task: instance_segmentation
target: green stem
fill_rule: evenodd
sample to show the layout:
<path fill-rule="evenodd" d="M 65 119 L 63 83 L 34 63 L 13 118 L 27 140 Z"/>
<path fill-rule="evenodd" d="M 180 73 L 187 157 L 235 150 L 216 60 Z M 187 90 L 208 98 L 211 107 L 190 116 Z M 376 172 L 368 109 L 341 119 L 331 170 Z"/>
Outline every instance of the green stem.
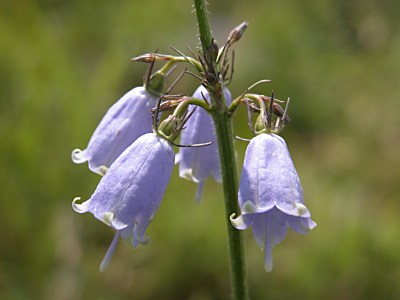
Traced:
<path fill-rule="evenodd" d="M 167 56 L 167 55 L 164 57 L 170 57 L 171 59 L 166 65 L 166 70 L 167 72 L 170 68 L 172 66 L 176 63 L 187 62 L 191 64 L 198 72 L 202 72 L 203 70 L 202 66 L 201 66 L 200 62 L 193 58 L 188 56 Z"/>
<path fill-rule="evenodd" d="M 197 17 L 199 33 L 203 51 L 203 53 L 206 53 L 209 46 L 211 45 L 212 39 L 211 31 L 209 23 L 208 17 L 205 0 L 194 0 L 195 8 Z"/>
<path fill-rule="evenodd" d="M 230 216 L 235 213 L 237 216 L 239 213 L 238 203 L 237 199 L 238 195 L 237 174 L 234 148 L 233 143 L 233 138 L 232 121 L 226 112 L 222 113 L 217 112 L 212 114 L 215 126 L 219 150 L 224 197 L 228 235 L 230 256 L 231 286 L 232 284 L 232 299 L 237 300 L 241 300 L 248 299 L 245 266 L 243 241 L 241 232 L 233 227 L 230 221 Z"/>
<path fill-rule="evenodd" d="M 192 97 L 186 97 L 186 99 L 179 104 L 175 109 L 173 113 L 174 116 L 178 117 L 182 117 L 185 112 L 190 104 L 195 105 L 200 107 L 209 113 L 210 113 L 210 108 L 209 106 L 204 100 Z"/>
<path fill-rule="evenodd" d="M 219 103 L 223 103 L 222 109 L 214 109 L 211 113 L 215 126 L 219 152 L 226 215 L 225 215 L 227 227 L 229 244 L 232 293 L 232 299 L 237 300 L 244 300 L 248 298 L 245 269 L 245 264 L 242 235 L 241 232 L 233 227 L 230 221 L 231 214 L 239 214 L 238 199 L 238 182 L 234 149 L 233 144 L 233 127 L 231 117 L 225 104 L 224 99 L 217 99 L 218 96 L 223 98 L 223 91 L 221 91 L 222 82 L 212 83 L 207 83 L 214 86 L 209 90 L 213 104 Z M 204 56 L 207 52 L 212 42 L 212 38 L 206 8 L 205 0 L 194 0 L 201 42 Z M 219 89 L 220 93 L 211 93 Z M 217 65 L 215 60 L 213 65 Z"/>

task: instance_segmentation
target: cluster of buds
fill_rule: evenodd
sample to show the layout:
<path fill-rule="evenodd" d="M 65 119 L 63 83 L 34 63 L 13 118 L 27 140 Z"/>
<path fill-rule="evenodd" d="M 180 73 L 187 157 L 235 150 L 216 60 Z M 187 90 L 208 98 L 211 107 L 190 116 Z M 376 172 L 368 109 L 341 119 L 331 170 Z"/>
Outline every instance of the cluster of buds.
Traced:
<path fill-rule="evenodd" d="M 237 98 L 233 99 L 227 85 L 232 81 L 234 54 L 229 60 L 230 47 L 241 38 L 248 24 L 244 22 L 232 30 L 224 46 L 219 48 L 215 40 L 206 52 L 190 57 L 178 51 L 179 56 L 154 53 L 149 53 L 133 58 L 134 61 L 146 62 L 150 65 L 143 87 L 137 87 L 128 92 L 109 109 L 94 132 L 85 150 L 76 149 L 72 153 L 72 160 L 76 163 L 88 162 L 89 169 L 102 177 L 94 193 L 87 201 L 81 202 L 79 197 L 75 198 L 72 206 L 75 211 L 81 213 L 89 212 L 116 231 L 115 237 L 100 266 L 101 271 L 107 267 L 120 237 L 128 241 L 135 247 L 148 241 L 146 230 L 159 208 L 175 164 L 179 164 L 179 176 L 199 184 L 195 199 L 200 200 L 205 180 L 211 175 L 218 183 L 222 180 L 217 141 L 214 125 L 213 114 L 223 113 L 233 118 L 238 105 L 245 105 L 248 112 L 250 132 L 254 135 L 246 150 L 238 197 L 240 210 L 240 216 L 231 215 L 232 225 L 238 229 L 245 229 L 251 226 L 256 240 L 265 251 L 265 270 L 272 270 L 272 248 L 284 238 L 289 227 L 300 233 L 306 233 L 316 225 L 311 219 L 310 213 L 304 204 L 301 185 L 285 142 L 278 134 L 290 120 L 287 112 L 289 99 L 284 110 L 275 97 L 249 93 L 255 85 L 271 81 L 265 79 L 253 85 Z M 188 63 L 193 67 L 194 73 L 185 71 L 181 74 L 191 74 L 200 80 L 200 85 L 191 96 L 169 94 L 175 83 L 164 92 L 164 83 L 176 63 Z M 155 62 L 165 63 L 160 69 L 152 74 Z M 179 152 L 175 154 L 174 147 L 179 147 Z M 254 122 L 254 114 L 259 114 Z"/>

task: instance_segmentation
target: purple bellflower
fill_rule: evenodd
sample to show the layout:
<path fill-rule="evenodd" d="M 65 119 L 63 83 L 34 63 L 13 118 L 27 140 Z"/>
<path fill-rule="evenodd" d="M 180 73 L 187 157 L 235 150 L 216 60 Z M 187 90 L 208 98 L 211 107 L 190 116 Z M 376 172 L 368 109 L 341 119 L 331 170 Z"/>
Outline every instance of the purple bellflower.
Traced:
<path fill-rule="evenodd" d="M 265 252 L 264 266 L 266 271 L 271 271 L 273 266 L 272 257 L 272 248 L 283 240 L 286 235 L 288 227 L 301 234 L 305 234 L 317 225 L 311 219 L 310 212 L 304 204 L 303 195 L 300 181 L 292 161 L 286 144 L 283 138 L 274 134 L 261 133 L 250 141 L 246 151 L 239 189 L 239 205 L 242 215 L 236 218 L 231 215 L 231 223 L 238 229 L 243 230 L 251 226 L 256 240 L 259 245 Z"/>
<path fill-rule="evenodd" d="M 72 153 L 72 159 L 74 163 L 83 163 L 88 161 L 90 170 L 103 176 L 107 170 L 120 154 L 138 138 L 142 135 L 152 131 L 152 119 L 149 110 L 156 105 L 158 98 L 152 94 L 143 87 L 136 87 L 128 92 L 109 109 L 97 127 L 92 136 L 86 149 L 85 150 L 75 149 Z"/>
<path fill-rule="evenodd" d="M 150 222 L 154 216 L 160 204 L 171 175 L 174 165 L 174 150 L 169 142 L 153 133 L 149 133 L 140 137 L 117 158 L 100 181 L 94 193 L 90 199 L 80 204 L 76 203 L 81 199 L 79 197 L 75 198 L 72 205 L 73 209 L 79 213 L 91 212 L 97 219 L 114 228 L 117 232 L 100 266 L 102 272 L 110 262 L 120 236 L 130 242 L 134 247 L 146 243 L 145 232 Z"/>
<path fill-rule="evenodd" d="M 204 182 L 208 176 L 212 175 L 217 182 L 221 182 L 221 174 L 218 150 L 218 145 L 216 139 L 215 131 L 212 118 L 204 109 L 197 108 L 186 124 L 184 129 L 181 134 L 181 144 L 196 144 L 208 142 L 212 142 L 211 145 L 204 147 L 191 147 L 181 148 L 176 158 L 176 162 L 179 163 L 179 173 L 180 177 L 188 179 L 198 184 L 198 189 L 196 195 L 196 199 L 200 201 Z M 203 99 L 203 95 L 206 100 L 210 103 L 210 94 L 202 85 L 194 92 L 193 97 Z M 232 98 L 228 89 L 224 87 L 224 95 L 227 105 L 231 104 Z"/>

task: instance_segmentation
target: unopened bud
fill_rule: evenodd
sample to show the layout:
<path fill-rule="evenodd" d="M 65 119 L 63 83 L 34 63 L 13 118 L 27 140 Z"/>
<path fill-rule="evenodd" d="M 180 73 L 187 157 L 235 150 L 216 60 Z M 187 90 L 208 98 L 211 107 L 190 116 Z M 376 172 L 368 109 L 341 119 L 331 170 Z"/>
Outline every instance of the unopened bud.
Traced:
<path fill-rule="evenodd" d="M 160 95 L 164 87 L 165 81 L 165 75 L 161 73 L 157 72 L 151 76 L 148 89 L 154 94 L 158 95 L 159 93 Z"/>
<path fill-rule="evenodd" d="M 176 116 L 172 115 L 169 115 L 166 119 L 161 122 L 158 128 L 158 131 L 162 133 L 164 136 L 173 140 L 178 136 L 177 127 L 178 129 L 179 120 Z"/>
<path fill-rule="evenodd" d="M 243 22 L 234 28 L 230 33 L 228 39 L 229 42 L 232 43 L 236 42 L 243 36 L 244 32 L 248 26 L 249 23 L 245 21 L 246 22 Z"/>
<path fill-rule="evenodd" d="M 261 114 L 257 117 L 254 128 L 256 133 L 259 134 L 257 133 L 265 132 L 267 128 L 267 120 L 265 115 L 263 114 Z"/>

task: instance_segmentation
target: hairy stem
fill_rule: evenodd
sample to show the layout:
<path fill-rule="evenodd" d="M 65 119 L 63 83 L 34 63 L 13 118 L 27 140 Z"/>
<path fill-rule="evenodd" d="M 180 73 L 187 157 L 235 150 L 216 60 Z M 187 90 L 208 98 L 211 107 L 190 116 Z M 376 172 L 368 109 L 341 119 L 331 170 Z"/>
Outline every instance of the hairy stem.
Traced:
<path fill-rule="evenodd" d="M 203 52 L 206 53 L 208 48 L 211 44 L 212 38 L 211 31 L 208 18 L 207 10 L 205 0 L 194 0 L 195 7 L 199 31 Z"/>
<path fill-rule="evenodd" d="M 219 152 L 221 168 L 226 215 L 225 215 L 227 227 L 229 244 L 232 293 L 232 299 L 237 300 L 243 300 L 248 298 L 247 290 L 243 244 L 241 232 L 234 228 L 231 224 L 229 217 L 233 214 L 238 214 L 239 212 L 237 197 L 238 197 L 238 182 L 234 149 L 233 144 L 233 138 L 232 121 L 224 100 L 224 94 L 221 90 L 222 82 L 208 82 L 211 99 L 213 104 L 219 103 L 223 105 L 222 109 L 213 110 L 211 113 L 215 126 Z M 205 0 L 194 0 L 201 42 L 204 55 L 208 55 L 208 52 L 212 43 L 212 37 L 208 19 Z M 216 57 L 214 57 L 213 65 L 217 67 Z M 212 91 L 214 91 L 221 91 L 218 93 Z"/>
<path fill-rule="evenodd" d="M 219 150 L 225 206 L 227 227 L 229 243 L 232 292 L 232 299 L 239 300 L 247 299 L 247 288 L 245 268 L 244 252 L 242 236 L 241 232 L 233 227 L 230 221 L 230 217 L 234 212 L 237 216 L 239 212 L 237 197 L 238 193 L 237 176 L 234 147 L 233 146 L 233 139 L 232 122 L 227 113 L 219 114 L 213 113 L 213 118 L 215 126 Z"/>

